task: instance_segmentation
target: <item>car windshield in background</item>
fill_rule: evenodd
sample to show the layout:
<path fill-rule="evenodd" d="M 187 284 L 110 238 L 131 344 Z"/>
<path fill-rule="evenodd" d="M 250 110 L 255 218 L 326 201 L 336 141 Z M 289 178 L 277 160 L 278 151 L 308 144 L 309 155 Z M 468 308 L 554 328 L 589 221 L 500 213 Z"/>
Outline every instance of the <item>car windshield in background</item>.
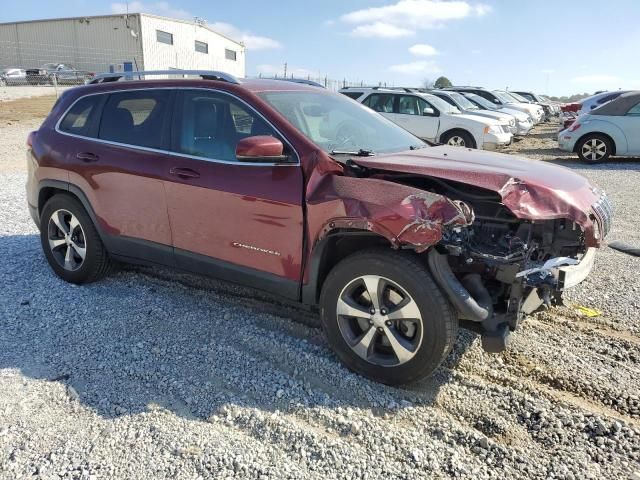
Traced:
<path fill-rule="evenodd" d="M 495 104 L 476 94 L 470 93 L 463 96 L 467 97 L 466 98 L 470 99 L 475 103 L 485 109 L 490 110 L 498 110 L 498 106 L 497 108 Z"/>
<path fill-rule="evenodd" d="M 480 108 L 472 102 L 463 95 L 457 92 L 448 93 L 454 101 L 461 107 L 466 110 L 476 110 Z"/>
<path fill-rule="evenodd" d="M 504 92 L 500 91 L 494 91 L 492 92 L 501 102 L 506 103 L 520 103 L 519 101 Z"/>
<path fill-rule="evenodd" d="M 531 100 L 524 97 L 514 92 L 507 92 L 508 95 L 512 97 L 518 101 L 522 103 L 530 103 L 532 100 L 535 101 L 534 99 Z"/>
<path fill-rule="evenodd" d="M 413 148 L 427 146 L 424 142 L 372 110 L 338 94 L 318 93 L 310 91 L 289 91 L 287 92 L 265 92 L 258 94 L 289 121 L 297 129 L 326 152 L 335 154 L 350 152 L 355 154 L 376 153 L 389 153 L 403 151 Z"/>

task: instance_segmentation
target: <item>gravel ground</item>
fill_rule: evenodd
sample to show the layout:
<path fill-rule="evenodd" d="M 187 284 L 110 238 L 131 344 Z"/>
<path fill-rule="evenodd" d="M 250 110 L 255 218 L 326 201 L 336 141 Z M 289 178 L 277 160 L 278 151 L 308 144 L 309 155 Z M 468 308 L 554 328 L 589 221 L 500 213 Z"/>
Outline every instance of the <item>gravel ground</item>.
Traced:
<path fill-rule="evenodd" d="M 328 349 L 313 313 L 263 294 L 188 275 L 158 269 L 127 267 L 101 282 L 79 288 L 56 279 L 44 261 L 34 226 L 24 205 L 24 136 L 38 123 L 32 120 L 0 126 L 0 252 L 0 478 L 148 479 L 241 478 L 491 478 L 640 479 L 640 319 L 640 260 L 605 248 L 590 279 L 569 295 L 569 305 L 531 317 L 515 335 L 510 351 L 497 355 L 484 354 L 475 335 L 462 330 L 454 351 L 432 378 L 410 388 L 396 389 L 374 384 L 346 370 Z M 512 148 L 531 156 L 539 155 L 578 170 L 611 193 L 618 214 L 611 237 L 640 245 L 636 202 L 640 163 L 628 161 L 586 168 L 553 150 L 552 127 L 544 127 Z M 603 314 L 592 319 L 577 312 L 573 304 L 599 309 Z"/>

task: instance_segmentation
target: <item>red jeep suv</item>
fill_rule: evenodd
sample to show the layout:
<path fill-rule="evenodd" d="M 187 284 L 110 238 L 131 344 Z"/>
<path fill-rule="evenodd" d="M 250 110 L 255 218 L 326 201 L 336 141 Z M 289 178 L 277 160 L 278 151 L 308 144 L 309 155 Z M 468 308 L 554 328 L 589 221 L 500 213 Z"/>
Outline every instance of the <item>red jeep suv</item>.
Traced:
<path fill-rule="evenodd" d="M 31 215 L 40 229 L 42 248 L 53 271 L 64 280 L 80 284 L 97 280 L 109 272 L 115 261 L 165 265 L 259 288 L 319 308 L 322 325 L 330 346 L 348 367 L 372 379 L 391 385 L 415 381 L 433 372 L 451 350 L 460 321 L 482 333 L 482 347 L 491 352 L 501 351 L 525 314 L 560 300 L 562 291 L 582 281 L 592 268 L 595 253 L 611 226 L 612 210 L 605 194 L 573 171 L 542 162 L 464 148 L 429 145 L 367 108 L 342 95 L 299 82 L 238 79 L 222 73 L 182 71 L 184 78 L 170 79 L 166 72 L 136 73 L 135 81 L 116 74 L 99 76 L 92 84 L 65 91 L 39 130 L 29 135 L 27 199 Z M 163 79 L 149 79 L 153 74 L 165 74 Z"/>

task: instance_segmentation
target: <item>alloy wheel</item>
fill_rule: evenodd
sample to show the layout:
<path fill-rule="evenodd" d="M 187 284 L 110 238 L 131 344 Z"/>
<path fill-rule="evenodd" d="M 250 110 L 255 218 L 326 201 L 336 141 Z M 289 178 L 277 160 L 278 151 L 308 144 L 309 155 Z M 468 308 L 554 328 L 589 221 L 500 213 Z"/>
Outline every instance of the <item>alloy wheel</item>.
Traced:
<path fill-rule="evenodd" d="M 337 302 L 337 322 L 343 338 L 354 352 L 369 363 L 389 367 L 401 365 L 411 360 L 419 350 L 423 336 L 423 325 L 421 313 L 415 301 L 401 286 L 386 278 L 375 275 L 365 275 L 352 280 L 341 292 Z"/>
<path fill-rule="evenodd" d="M 603 158 L 607 153 L 607 147 L 606 143 L 602 140 L 597 138 L 593 138 L 585 142 L 582 147 L 581 152 L 584 158 L 593 161 L 597 161 Z"/>
<path fill-rule="evenodd" d="M 461 136 L 455 135 L 448 140 L 447 145 L 454 146 L 464 147 L 465 145 L 465 140 Z"/>
<path fill-rule="evenodd" d="M 76 216 L 67 210 L 60 209 L 53 212 L 49 220 L 48 225 L 47 237 L 50 249 L 53 256 L 60 266 L 69 271 L 75 271 L 79 269 L 84 262 L 86 255 L 86 237 L 81 225 Z"/>

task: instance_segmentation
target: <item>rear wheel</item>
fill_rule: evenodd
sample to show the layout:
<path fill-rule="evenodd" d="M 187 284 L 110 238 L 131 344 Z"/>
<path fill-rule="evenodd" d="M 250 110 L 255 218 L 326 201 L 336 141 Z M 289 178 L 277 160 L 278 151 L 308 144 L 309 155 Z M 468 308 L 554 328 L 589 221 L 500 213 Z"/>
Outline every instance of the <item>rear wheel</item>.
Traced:
<path fill-rule="evenodd" d="M 580 159 L 584 162 L 593 164 L 603 162 L 609 159 L 609 158 L 612 153 L 612 142 L 606 136 L 598 134 L 591 134 L 582 138 L 576 147 L 576 150 Z"/>
<path fill-rule="evenodd" d="M 431 374 L 446 357 L 450 350 L 456 337 L 458 325 L 457 316 L 434 282 L 426 268 L 417 258 L 401 253 L 384 250 L 369 250 L 348 257 L 335 266 L 324 283 L 321 299 L 321 320 L 327 340 L 338 356 L 349 368 L 373 380 L 392 385 L 398 385 L 416 381 Z"/>
<path fill-rule="evenodd" d="M 452 146 L 472 148 L 476 148 L 476 144 L 472 136 L 468 132 L 460 131 L 452 131 L 444 134 L 441 138 L 441 143 Z"/>
<path fill-rule="evenodd" d="M 40 223 L 40 232 L 42 248 L 49 264 L 56 274 L 65 281 L 79 284 L 93 282 L 108 274 L 113 265 L 94 225 L 82 205 L 77 199 L 65 194 L 58 194 L 48 200 L 41 212 Z"/>

